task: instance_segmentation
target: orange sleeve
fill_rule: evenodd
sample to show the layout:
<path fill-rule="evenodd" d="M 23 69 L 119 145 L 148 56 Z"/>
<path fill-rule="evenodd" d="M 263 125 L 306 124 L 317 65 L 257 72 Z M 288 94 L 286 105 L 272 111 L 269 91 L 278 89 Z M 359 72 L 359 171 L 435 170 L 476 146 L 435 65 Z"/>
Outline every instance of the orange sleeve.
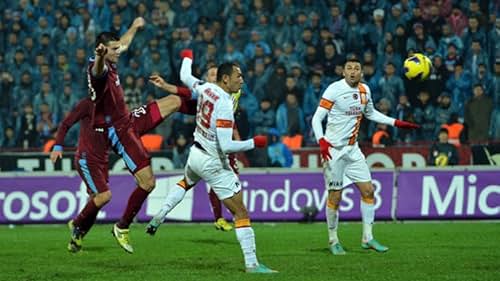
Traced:
<path fill-rule="evenodd" d="M 333 108 L 334 102 L 331 101 L 324 98 L 321 98 L 319 106 L 324 108 L 328 110 L 331 110 L 332 106 Z"/>
<path fill-rule="evenodd" d="M 216 122 L 216 127 L 221 128 L 233 128 L 233 122 L 231 120 L 217 119 Z"/>

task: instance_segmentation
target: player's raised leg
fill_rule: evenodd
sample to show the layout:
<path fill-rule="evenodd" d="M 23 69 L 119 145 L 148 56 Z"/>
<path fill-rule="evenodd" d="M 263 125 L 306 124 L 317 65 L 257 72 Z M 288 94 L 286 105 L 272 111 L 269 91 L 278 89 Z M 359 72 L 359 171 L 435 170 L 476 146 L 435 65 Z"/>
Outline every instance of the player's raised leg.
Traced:
<path fill-rule="evenodd" d="M 327 205 L 325 210 L 326 212 L 327 225 L 328 229 L 329 241 L 329 249 L 333 255 L 345 255 L 345 251 L 340 243 L 337 232 L 339 223 L 339 211 L 338 211 L 341 199 L 342 190 L 329 190 L 328 197 Z"/>
<path fill-rule="evenodd" d="M 360 191 L 361 197 L 360 207 L 362 216 L 363 229 L 362 242 L 361 246 L 365 249 L 372 249 L 378 252 L 386 252 L 389 248 L 379 243 L 373 236 L 372 230 L 374 222 L 375 213 L 374 202 L 374 190 L 373 186 L 371 182 L 356 182 L 356 185 Z"/>

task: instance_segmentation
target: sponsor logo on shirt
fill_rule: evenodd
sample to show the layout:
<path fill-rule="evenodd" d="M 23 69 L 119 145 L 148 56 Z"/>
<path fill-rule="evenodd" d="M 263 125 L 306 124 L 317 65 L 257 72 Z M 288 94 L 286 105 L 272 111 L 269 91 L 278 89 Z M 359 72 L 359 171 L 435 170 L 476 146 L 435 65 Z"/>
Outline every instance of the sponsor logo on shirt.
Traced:
<path fill-rule="evenodd" d="M 346 115 L 351 116 L 357 116 L 361 114 L 362 108 L 358 106 L 351 106 L 348 111 L 345 112 Z"/>

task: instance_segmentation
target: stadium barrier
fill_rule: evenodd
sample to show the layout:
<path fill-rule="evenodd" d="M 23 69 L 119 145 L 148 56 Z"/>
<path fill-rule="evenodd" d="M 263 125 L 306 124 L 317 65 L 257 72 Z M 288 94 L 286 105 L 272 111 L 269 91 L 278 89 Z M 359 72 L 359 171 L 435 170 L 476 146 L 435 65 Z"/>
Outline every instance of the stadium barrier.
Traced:
<path fill-rule="evenodd" d="M 422 146 L 407 146 L 373 147 L 370 145 L 361 145 L 361 148 L 366 157 L 368 164 L 372 167 L 384 168 L 407 167 L 426 167 L 430 144 Z M 63 156 L 62 160 L 53 165 L 48 157 L 48 154 L 37 152 L 0 152 L 0 171 L 43 171 L 47 172 L 60 171 L 68 172 L 74 170 L 73 163 L 74 152 L 66 151 Z M 495 165 L 500 166 L 500 145 L 494 144 L 488 145 L 474 145 L 476 146 L 463 145 L 458 148 L 459 160 L 459 165 Z M 318 147 L 308 147 L 293 151 L 293 168 L 316 168 L 321 167 L 321 161 Z M 172 149 L 164 149 L 166 150 L 152 152 L 152 166 L 155 171 L 169 171 L 173 169 L 172 154 Z M 122 171 L 126 169 L 124 162 L 115 154 L 111 153 L 109 159 L 109 167 L 111 171 Z M 248 162 L 242 161 L 243 165 Z M 244 160 L 241 156 L 240 160 Z"/>
<path fill-rule="evenodd" d="M 374 170 L 372 174 L 376 198 L 377 220 L 442 219 L 500 219 L 500 169 L 492 167 L 471 167 L 440 169 L 388 169 Z M 69 221 L 85 205 L 87 198 L 85 186 L 75 172 L 67 172 L 33 173 L 0 173 L 0 224 L 46 223 L 57 223 Z M 324 220 L 324 209 L 327 196 L 324 186 L 323 175 L 319 169 L 245 169 L 241 176 L 245 204 L 249 210 L 254 221 L 297 221 L 303 218 L 303 207 L 318 210 L 315 220 Z M 168 219 L 182 221 L 209 221 L 213 219 L 207 193 L 207 185 L 201 181 L 196 187 L 188 192 L 184 200 L 169 214 Z M 121 216 L 129 195 L 135 186 L 134 180 L 130 175 L 121 173 L 111 173 L 110 182 L 113 199 L 98 215 L 98 221 L 115 221 Z M 138 221 L 147 221 L 160 207 L 169 190 L 182 176 L 179 170 L 169 173 L 157 173 L 156 188 L 148 198 L 137 217 Z M 345 189 L 340 209 L 342 220 L 360 220 L 359 201 L 359 194 L 352 185 Z"/>

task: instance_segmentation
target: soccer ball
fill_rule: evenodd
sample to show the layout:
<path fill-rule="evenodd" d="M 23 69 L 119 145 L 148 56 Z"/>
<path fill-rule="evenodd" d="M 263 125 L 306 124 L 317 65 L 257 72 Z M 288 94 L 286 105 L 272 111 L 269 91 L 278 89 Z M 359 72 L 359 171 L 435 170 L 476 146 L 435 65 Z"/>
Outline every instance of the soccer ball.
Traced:
<path fill-rule="evenodd" d="M 406 77 L 410 80 L 424 80 L 428 78 L 430 74 L 431 70 L 432 64 L 431 60 L 426 56 L 419 53 L 417 53 L 412 56 L 408 58 L 404 61 L 404 73 Z"/>
<path fill-rule="evenodd" d="M 440 153 L 435 159 L 435 165 L 443 167 L 443 166 L 447 166 L 448 164 L 449 159 L 447 155 L 443 153 Z"/>

